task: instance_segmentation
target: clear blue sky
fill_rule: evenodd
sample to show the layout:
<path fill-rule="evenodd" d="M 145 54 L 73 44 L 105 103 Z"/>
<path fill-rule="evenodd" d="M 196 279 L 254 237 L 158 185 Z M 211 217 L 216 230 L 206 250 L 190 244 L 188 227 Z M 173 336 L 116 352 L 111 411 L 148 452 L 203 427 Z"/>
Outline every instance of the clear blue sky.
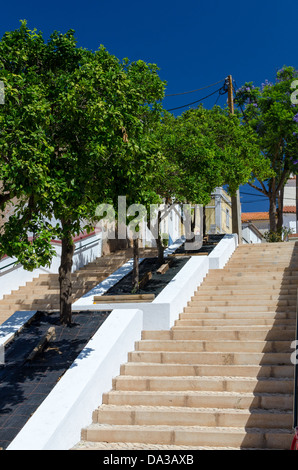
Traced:
<path fill-rule="evenodd" d="M 298 26 L 298 0 L 251 0 L 247 2 L 231 0 L 227 2 L 216 0 L 152 0 L 145 2 L 134 0 L 52 0 L 47 3 L 35 0 L 13 0 L 2 2 L 1 9 L 0 36 L 6 31 L 18 28 L 20 19 L 27 19 L 29 28 L 42 31 L 46 39 L 55 30 L 63 32 L 74 28 L 78 45 L 95 51 L 102 43 L 110 53 L 115 55 L 120 59 L 127 57 L 131 60 L 141 60 L 159 65 L 161 78 L 167 81 L 167 94 L 180 93 L 203 87 L 224 79 L 227 75 L 231 74 L 239 87 L 246 81 L 253 81 L 255 85 L 260 85 L 266 79 L 274 81 L 275 72 L 284 65 L 291 65 L 298 68 L 297 30 Z M 242 194 L 241 199 L 243 212 L 268 210 L 267 198 L 260 197 L 258 192 L 245 187 L 242 192 L 253 192 L 253 196 Z M 165 98 L 164 105 L 166 109 L 182 106 L 199 99 L 216 90 L 220 85 L 191 94 Z M 218 95 L 214 95 L 203 102 L 206 107 L 212 107 L 215 103 Z M 227 95 L 220 97 L 218 104 L 224 107 Z M 176 112 L 180 113 L 188 108 L 184 108 Z"/>

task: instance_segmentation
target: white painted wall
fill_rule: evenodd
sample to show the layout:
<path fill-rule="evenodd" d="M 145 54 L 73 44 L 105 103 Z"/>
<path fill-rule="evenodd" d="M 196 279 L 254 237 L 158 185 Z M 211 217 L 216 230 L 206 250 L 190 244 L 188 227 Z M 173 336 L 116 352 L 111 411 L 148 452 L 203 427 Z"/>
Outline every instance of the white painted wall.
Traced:
<path fill-rule="evenodd" d="M 112 379 L 120 373 L 120 366 L 127 361 L 127 352 L 134 350 L 134 343 L 141 339 L 142 319 L 142 312 L 138 309 L 122 311 L 114 310 L 99 329 L 53 390 L 39 407 L 6 450 L 67 450 L 73 447 L 80 439 L 81 429 L 92 422 L 92 412 L 102 403 L 101 398 L 103 393 L 107 393 L 111 389 Z"/>
<path fill-rule="evenodd" d="M 138 308 L 143 311 L 143 330 L 159 330 L 170 329 L 178 318 L 183 309 L 205 277 L 210 269 L 222 269 L 228 261 L 238 244 L 238 239 L 237 235 L 226 234 L 209 256 L 193 256 L 173 279 L 153 301 L 149 303 L 117 303 L 117 309 L 129 309 Z M 132 261 L 131 261 L 117 271 L 117 279 L 115 279 L 115 273 L 109 278 L 77 301 L 73 305 L 73 311 L 86 310 L 112 310 L 116 305 L 112 303 L 107 303 L 99 305 L 94 304 L 94 295 L 101 295 L 108 290 L 109 286 L 114 285 L 122 277 L 129 272 L 128 264 L 132 270 Z M 120 274 L 124 268 L 123 275 Z"/>
<path fill-rule="evenodd" d="M 56 256 L 54 256 L 50 267 L 41 267 L 30 272 L 24 269 L 21 264 L 14 264 L 18 261 L 14 258 L 6 257 L 0 261 L 0 300 L 6 295 L 10 294 L 12 290 L 15 290 L 29 282 L 43 273 L 58 273 L 61 259 L 61 244 L 53 243 L 56 249 Z M 75 242 L 75 251 L 73 259 L 73 272 L 102 255 L 102 237 L 101 233 L 96 233 Z"/>
<path fill-rule="evenodd" d="M 222 269 L 228 261 L 238 245 L 238 234 L 226 234 L 218 244 L 213 250 L 208 257 L 209 259 L 209 269 Z"/>
<path fill-rule="evenodd" d="M 249 225 L 243 224 L 242 225 L 242 236 L 244 239 L 244 243 L 254 244 L 257 243 L 262 243 L 262 239 L 259 237 L 257 235 L 250 227 Z"/>

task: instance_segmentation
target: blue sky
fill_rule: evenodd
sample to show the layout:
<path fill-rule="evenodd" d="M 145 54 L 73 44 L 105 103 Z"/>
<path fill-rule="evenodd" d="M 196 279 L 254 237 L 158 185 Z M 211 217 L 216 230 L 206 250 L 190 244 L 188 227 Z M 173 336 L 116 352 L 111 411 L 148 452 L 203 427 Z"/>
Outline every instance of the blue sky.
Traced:
<path fill-rule="evenodd" d="M 141 60 L 159 65 L 161 78 L 167 81 L 167 94 L 181 93 L 204 87 L 222 80 L 231 74 L 239 87 L 246 81 L 253 81 L 255 85 L 259 85 L 267 79 L 273 81 L 276 71 L 284 65 L 291 65 L 298 68 L 297 26 L 298 14 L 298 0 L 244 1 L 194 0 L 153 0 L 146 2 L 131 0 L 59 0 L 52 0 L 46 3 L 35 0 L 12 0 L 1 3 L 0 37 L 6 31 L 18 28 L 20 19 L 28 20 L 28 27 L 43 32 L 45 39 L 55 30 L 63 32 L 74 28 L 78 45 L 95 51 L 102 43 L 110 53 L 115 55 L 120 59 L 127 57 L 131 60 Z M 241 190 L 242 212 L 269 210 L 267 199 L 260 196 L 258 192 L 246 187 Z M 181 106 L 200 99 L 218 89 L 220 85 L 189 94 L 165 98 L 164 107 L 170 109 Z M 217 93 L 202 103 L 207 107 L 212 107 L 218 98 Z M 220 97 L 217 104 L 224 106 L 226 101 L 226 95 Z M 189 108 L 186 107 L 174 113 L 180 113 Z M 250 192 L 251 196 L 243 193 Z"/>

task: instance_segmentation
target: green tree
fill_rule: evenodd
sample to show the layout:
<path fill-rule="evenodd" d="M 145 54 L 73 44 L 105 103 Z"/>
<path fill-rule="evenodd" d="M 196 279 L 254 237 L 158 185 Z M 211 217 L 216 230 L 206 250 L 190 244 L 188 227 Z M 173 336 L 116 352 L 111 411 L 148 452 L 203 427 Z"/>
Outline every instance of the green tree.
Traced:
<path fill-rule="evenodd" d="M 90 231 L 96 222 L 96 206 L 103 202 L 110 202 L 119 187 L 118 181 L 123 175 L 127 178 L 138 171 L 135 155 L 143 153 L 139 150 L 145 126 L 144 119 L 147 109 L 154 107 L 154 101 L 162 96 L 164 85 L 158 77 L 156 66 L 139 61 L 131 64 L 127 59 L 121 62 L 102 46 L 94 52 L 78 47 L 72 29 L 65 34 L 54 32 L 46 43 L 40 33 L 28 29 L 25 22 L 19 30 L 6 34 L 0 44 L 0 50 L 9 52 L 9 58 L 4 60 L 0 69 L 2 78 L 7 88 L 8 104 L 15 94 L 21 105 L 11 109 L 12 117 L 8 117 L 5 104 L 2 115 L 6 123 L 3 135 L 1 154 L 8 150 L 10 141 L 16 141 L 14 152 L 17 161 L 25 142 L 28 147 L 28 164 L 25 171 L 23 164 L 21 172 L 32 174 L 35 183 L 28 191 L 39 225 L 46 217 L 49 221 L 46 226 L 48 235 L 59 237 L 62 241 L 61 265 L 59 269 L 60 291 L 60 315 L 62 323 L 71 324 L 71 297 L 72 291 L 71 274 L 74 249 L 73 237 L 84 229 Z M 6 194 L 16 182 L 7 167 L 1 174 Z M 20 118 L 29 106 L 31 110 L 30 119 L 20 125 Z M 15 220 L 22 226 L 23 212 L 19 210 L 11 220 Z M 11 222 L 6 225 L 7 238 L 11 231 Z M 34 95 L 33 102 L 28 96 L 28 102 L 23 99 L 30 93 Z M 21 126 L 23 139 L 17 138 Z M 42 168 L 42 173 L 35 164 L 36 159 Z M 13 126 L 13 134 L 9 125 L 10 121 Z"/>
<path fill-rule="evenodd" d="M 234 195 L 240 184 L 246 183 L 251 177 L 252 171 L 257 171 L 265 177 L 269 171 L 268 164 L 261 154 L 253 130 L 242 126 L 238 115 L 231 115 L 227 109 L 222 109 L 217 106 L 208 110 L 201 105 L 197 108 L 189 110 L 177 117 L 165 112 L 164 118 L 157 131 L 157 137 L 164 156 L 158 192 L 166 201 L 180 203 L 188 203 L 206 205 L 210 200 L 212 191 L 218 186 L 228 185 L 229 192 Z"/>
<path fill-rule="evenodd" d="M 291 96 L 293 92 L 291 85 L 298 75 L 297 71 L 292 67 L 285 66 L 276 73 L 275 84 L 267 80 L 259 87 L 254 86 L 252 82 L 246 83 L 236 91 L 236 103 L 243 112 L 243 126 L 250 129 L 254 132 L 260 151 L 270 166 L 272 174 L 266 178 L 255 169 L 251 179 L 248 184 L 269 198 L 269 209 L 270 231 L 275 232 L 282 228 L 283 198 L 283 188 L 291 173 L 297 174 L 298 134 L 297 124 L 298 120 L 297 107 L 292 101 Z"/>
<path fill-rule="evenodd" d="M 0 255 L 16 256 L 26 269 L 31 270 L 41 265 L 49 264 L 54 251 L 51 247 L 50 241 L 53 234 L 49 232 L 49 225 L 44 218 L 39 216 L 39 209 L 43 207 L 43 192 L 47 186 L 47 165 L 52 149 L 43 129 L 45 119 L 49 112 L 49 105 L 44 95 L 44 90 L 36 73 L 40 67 L 39 61 L 43 53 L 43 43 L 40 36 L 36 32 L 30 33 L 23 22 L 19 30 L 10 33 L 6 33 L 0 42 L 0 73 L 1 79 L 5 85 L 5 103 L 0 106 L 0 212 L 3 218 L 6 206 L 13 201 L 16 210 L 5 226 L 1 228 L 0 247 Z"/>

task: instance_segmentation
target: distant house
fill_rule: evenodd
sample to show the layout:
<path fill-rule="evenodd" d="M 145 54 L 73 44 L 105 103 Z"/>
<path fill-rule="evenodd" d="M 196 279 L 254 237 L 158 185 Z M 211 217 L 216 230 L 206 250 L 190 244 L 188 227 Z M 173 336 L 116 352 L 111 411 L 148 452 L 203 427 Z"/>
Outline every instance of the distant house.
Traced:
<path fill-rule="evenodd" d="M 259 230 L 254 223 L 250 222 L 243 222 L 242 225 L 242 242 L 245 244 L 258 243 L 262 243 L 264 240 L 262 233 Z"/>
<path fill-rule="evenodd" d="M 244 229 L 249 224 L 253 224 L 262 235 L 266 232 L 270 230 L 269 216 L 269 212 L 251 212 L 247 213 L 241 213 L 242 229 Z M 287 228 L 292 230 L 292 233 L 296 233 L 296 206 L 284 206 L 283 211 L 283 227 Z"/>
<path fill-rule="evenodd" d="M 242 227 L 246 224 L 250 223 L 254 225 L 259 232 L 263 235 L 264 233 L 270 229 L 269 218 L 269 212 L 248 212 L 246 213 L 242 213 L 241 215 Z"/>
<path fill-rule="evenodd" d="M 289 179 L 284 187 L 283 206 L 283 224 L 286 228 L 290 228 L 294 234 L 297 232 L 296 221 L 296 176 L 292 175 Z"/>
<path fill-rule="evenodd" d="M 295 205 L 293 206 L 284 206 L 283 209 L 283 226 L 292 230 L 292 233 L 296 233 L 296 207 Z"/>
<path fill-rule="evenodd" d="M 221 187 L 217 187 L 211 195 L 211 200 L 209 204 L 205 206 L 206 220 L 206 234 L 220 234 L 224 233 L 228 234 L 232 233 L 232 207 L 231 198 L 225 190 Z"/>
<path fill-rule="evenodd" d="M 283 204 L 285 206 L 296 206 L 296 176 L 292 175 L 288 180 L 284 187 Z"/>

